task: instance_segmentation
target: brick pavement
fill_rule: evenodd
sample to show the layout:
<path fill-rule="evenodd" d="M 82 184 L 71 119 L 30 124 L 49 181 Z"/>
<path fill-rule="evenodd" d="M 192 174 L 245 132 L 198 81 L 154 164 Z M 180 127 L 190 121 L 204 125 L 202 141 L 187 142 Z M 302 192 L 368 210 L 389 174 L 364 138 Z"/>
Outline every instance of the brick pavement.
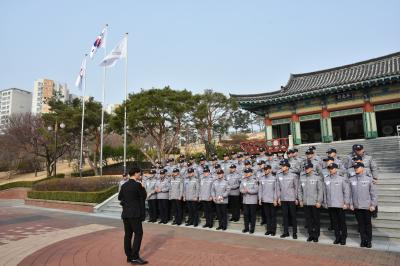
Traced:
<path fill-rule="evenodd" d="M 400 253 L 395 253 L 373 250 L 284 240 L 240 234 L 152 224 L 144 224 L 145 233 L 142 246 L 142 256 L 149 260 L 151 265 L 292 265 L 400 265 Z M 6 250 L 0 257 L 0 265 L 16 265 L 15 261 L 5 260 L 4 253 L 11 259 L 18 256 L 21 265 L 127 265 L 123 250 L 123 228 L 120 220 L 101 218 L 91 215 L 38 209 L 34 208 L 3 206 L 0 200 L 0 227 L 1 237 L 8 239 L 0 244 L 0 250 Z"/>

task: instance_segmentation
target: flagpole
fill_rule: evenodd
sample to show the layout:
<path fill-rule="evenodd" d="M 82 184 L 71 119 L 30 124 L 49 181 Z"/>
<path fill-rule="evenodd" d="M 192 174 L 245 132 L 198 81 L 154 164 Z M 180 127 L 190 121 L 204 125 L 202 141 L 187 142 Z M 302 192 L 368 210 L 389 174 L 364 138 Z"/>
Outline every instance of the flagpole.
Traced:
<path fill-rule="evenodd" d="M 85 60 L 84 79 L 83 83 L 84 82 L 82 90 L 82 110 L 81 129 L 81 134 L 80 153 L 80 161 L 79 163 L 80 177 L 82 177 L 82 173 L 83 157 L 83 147 L 84 129 L 84 125 L 85 107 L 85 95 L 87 76 L 87 65 L 86 67 L 87 54 L 85 54 Z"/>
<path fill-rule="evenodd" d="M 125 74 L 125 95 L 124 114 L 124 163 L 123 161 L 124 167 L 124 173 L 126 173 L 126 162 L 127 144 L 127 106 L 126 108 L 127 102 L 127 85 L 128 67 L 128 33 L 126 33 L 126 47 Z"/>
<path fill-rule="evenodd" d="M 101 124 L 101 133 L 100 139 L 101 137 L 100 144 L 100 159 L 99 163 L 100 167 L 100 176 L 102 176 L 102 172 L 103 154 L 103 150 L 104 124 L 104 113 L 105 97 L 106 77 L 106 66 L 104 66 L 103 73 L 102 95 L 102 105 Z M 104 54 L 105 58 L 107 56 L 106 41 L 107 40 L 104 40 Z M 106 33 L 107 35 L 108 33 L 108 24 L 106 24 Z M 105 39 L 108 36 L 106 35 Z"/>

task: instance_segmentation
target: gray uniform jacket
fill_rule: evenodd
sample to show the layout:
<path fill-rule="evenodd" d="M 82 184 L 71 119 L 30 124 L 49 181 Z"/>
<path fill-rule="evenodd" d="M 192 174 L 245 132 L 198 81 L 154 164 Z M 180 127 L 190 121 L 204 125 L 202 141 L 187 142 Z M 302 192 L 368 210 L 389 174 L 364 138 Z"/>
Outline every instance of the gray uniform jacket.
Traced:
<path fill-rule="evenodd" d="M 268 160 L 266 161 L 266 165 L 270 165 L 272 170 L 272 172 L 275 176 L 278 171 L 279 173 L 280 168 L 279 163 L 279 161 L 275 159 L 270 160 L 272 161 Z"/>
<path fill-rule="evenodd" d="M 325 201 L 326 207 L 331 208 L 342 208 L 344 204 L 348 205 L 350 202 L 350 189 L 348 181 L 345 177 L 336 174 L 334 175 L 330 175 L 325 178 L 325 197 L 326 195 Z"/>
<path fill-rule="evenodd" d="M 235 172 L 233 173 L 229 173 L 226 175 L 226 179 L 230 188 L 229 195 L 232 196 L 239 196 L 240 194 L 239 188 L 240 186 L 241 177 L 239 173 Z"/>
<path fill-rule="evenodd" d="M 300 175 L 301 170 L 302 172 L 302 167 L 298 160 L 296 158 L 292 157 L 288 159 L 289 163 L 290 163 L 290 167 L 289 171 L 295 174 Z"/>
<path fill-rule="evenodd" d="M 157 193 L 155 192 L 155 188 L 157 180 L 154 175 L 153 177 L 149 178 L 148 177 L 144 183 L 144 186 L 146 190 L 147 195 L 147 199 L 150 200 L 157 199 Z"/>
<path fill-rule="evenodd" d="M 181 200 L 183 195 L 183 182 L 181 177 L 179 176 L 175 177 L 171 177 L 170 182 L 169 200 Z"/>
<path fill-rule="evenodd" d="M 268 175 L 263 175 L 259 181 L 259 191 L 258 195 L 260 200 L 265 203 L 272 203 L 277 201 L 279 197 L 277 186 L 277 179 L 274 175 L 270 174 Z"/>
<path fill-rule="evenodd" d="M 298 189 L 298 197 L 299 201 L 302 201 L 304 205 L 313 206 L 317 203 L 323 204 L 323 191 L 324 187 L 323 182 L 320 176 L 319 176 L 314 173 L 310 173 L 312 174 L 307 174 L 300 176 L 300 183 Z"/>
<path fill-rule="evenodd" d="M 221 196 L 223 197 L 223 200 L 222 201 L 218 200 L 215 200 L 213 201 L 217 204 L 228 204 L 228 197 L 230 189 L 230 187 L 227 180 L 223 179 L 218 179 L 212 183 L 211 194 L 214 199 L 215 199 Z"/>
<path fill-rule="evenodd" d="M 214 181 L 214 178 L 210 175 L 206 177 L 205 176 L 201 179 L 200 180 L 200 187 L 199 200 L 202 201 L 211 201 L 211 187 Z"/>
<path fill-rule="evenodd" d="M 240 186 L 240 192 L 242 193 L 243 197 L 243 204 L 258 204 L 258 193 L 259 187 L 258 182 L 254 176 L 250 176 L 249 178 L 244 177 L 241 181 Z M 247 192 L 244 191 L 247 189 Z"/>
<path fill-rule="evenodd" d="M 169 195 L 170 185 L 169 179 L 166 177 L 165 177 L 162 179 L 157 180 L 156 185 L 155 184 L 156 189 L 160 189 L 161 191 L 157 193 L 157 199 L 169 199 Z"/>
<path fill-rule="evenodd" d="M 184 179 L 183 192 L 183 196 L 186 201 L 197 201 L 199 196 L 200 188 L 200 183 L 198 179 L 193 176 L 194 177 L 187 177 Z"/>
<path fill-rule="evenodd" d="M 298 185 L 298 180 L 299 180 L 296 174 L 289 172 L 287 173 L 281 172 L 277 174 L 278 180 L 278 188 L 280 196 L 279 200 L 284 201 L 296 201 L 297 199 Z"/>
<path fill-rule="evenodd" d="M 375 185 L 373 183 L 371 178 L 365 174 L 356 174 L 354 177 L 350 178 L 351 195 L 350 200 L 350 205 L 353 205 L 354 209 L 369 209 L 371 206 L 376 207 L 377 205 L 377 197 Z"/>

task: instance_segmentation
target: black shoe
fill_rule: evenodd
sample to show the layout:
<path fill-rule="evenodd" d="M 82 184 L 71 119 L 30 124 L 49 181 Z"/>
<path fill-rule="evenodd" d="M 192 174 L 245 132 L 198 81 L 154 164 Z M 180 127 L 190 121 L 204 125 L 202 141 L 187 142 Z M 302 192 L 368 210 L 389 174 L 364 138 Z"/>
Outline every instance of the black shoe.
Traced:
<path fill-rule="evenodd" d="M 210 226 L 207 224 L 203 225 L 202 228 L 205 228 Z"/>
<path fill-rule="evenodd" d="M 162 224 L 163 222 L 164 221 L 159 221 L 158 224 Z"/>
<path fill-rule="evenodd" d="M 366 247 L 366 242 L 365 241 L 361 241 L 360 246 L 361 247 Z"/>
<path fill-rule="evenodd" d="M 268 231 L 264 234 L 266 235 L 270 235 L 272 233 Z"/>
<path fill-rule="evenodd" d="M 271 232 L 270 234 L 271 236 L 275 236 L 277 234 L 275 232 Z"/>
<path fill-rule="evenodd" d="M 152 223 L 152 220 L 150 219 L 146 222 L 148 223 Z"/>
<path fill-rule="evenodd" d="M 243 228 L 242 233 L 246 233 L 249 232 L 249 229 L 244 229 Z"/>
<path fill-rule="evenodd" d="M 334 242 L 332 243 L 335 244 L 339 244 L 341 242 L 340 239 L 341 238 L 336 238 Z"/>
<path fill-rule="evenodd" d="M 372 248 L 372 243 L 368 241 L 365 246 L 367 248 Z"/>
<path fill-rule="evenodd" d="M 185 226 L 189 226 L 194 225 L 190 223 L 186 223 Z"/>
<path fill-rule="evenodd" d="M 174 221 L 173 220 L 172 225 L 176 225 L 177 223 L 178 222 Z"/>
<path fill-rule="evenodd" d="M 261 225 L 265 225 L 266 224 L 263 220 L 260 224 Z"/>
<path fill-rule="evenodd" d="M 210 225 L 207 227 L 212 228 L 213 228 L 213 225 Z"/>
<path fill-rule="evenodd" d="M 223 228 L 219 226 L 215 229 L 217 230 L 221 230 Z"/>
<path fill-rule="evenodd" d="M 293 233 L 293 234 L 292 238 L 295 239 L 297 239 L 297 233 Z"/>
<path fill-rule="evenodd" d="M 235 220 L 232 218 L 229 219 L 230 223 L 231 222 Z"/>
<path fill-rule="evenodd" d="M 195 227 L 196 227 L 199 225 L 197 224 L 192 225 Z"/>
<path fill-rule="evenodd" d="M 340 242 L 340 245 L 346 245 L 346 239 L 342 239 Z"/>
<path fill-rule="evenodd" d="M 255 230 L 254 229 L 250 229 L 249 232 L 251 234 L 253 234 Z"/>
<path fill-rule="evenodd" d="M 307 238 L 307 242 L 309 242 L 313 241 L 314 238 L 310 236 Z"/>
<path fill-rule="evenodd" d="M 284 238 L 289 237 L 289 233 L 285 233 L 281 235 L 280 238 Z"/>
<path fill-rule="evenodd" d="M 148 263 L 148 261 L 146 261 L 139 257 L 140 258 L 135 259 L 131 259 L 129 262 L 132 264 L 139 265 L 143 265 Z"/>
<path fill-rule="evenodd" d="M 225 231 L 228 229 L 225 227 L 223 227 L 222 230 Z"/>
<path fill-rule="evenodd" d="M 319 241 L 317 237 L 314 237 L 313 240 L 313 242 L 318 242 Z"/>

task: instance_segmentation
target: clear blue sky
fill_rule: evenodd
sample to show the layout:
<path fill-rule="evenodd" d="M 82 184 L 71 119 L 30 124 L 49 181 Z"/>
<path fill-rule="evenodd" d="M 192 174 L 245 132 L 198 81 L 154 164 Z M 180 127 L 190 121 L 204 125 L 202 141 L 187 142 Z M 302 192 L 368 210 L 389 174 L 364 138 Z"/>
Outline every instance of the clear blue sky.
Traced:
<path fill-rule="evenodd" d="M 35 79 L 45 77 L 67 83 L 74 94 L 79 92 L 73 85 L 84 53 L 88 52 L 96 36 L 107 22 L 110 26 L 107 50 L 111 49 L 125 32 L 129 32 L 129 91 L 136 91 L 141 88 L 161 87 L 168 85 L 176 89 L 186 88 L 197 93 L 209 88 L 225 93 L 260 93 L 278 89 L 281 85 L 285 85 L 291 73 L 301 73 L 333 67 L 400 51 L 400 1 L 354 0 L 312 0 L 273 1 L 195 0 L 89 1 L 60 1 L 42 0 L 30 1 L 14 0 L 0 2 L 0 50 L 2 54 L 0 65 L 0 89 L 14 87 L 31 90 Z M 106 103 L 117 103 L 123 100 L 123 65 L 121 61 L 116 66 L 108 71 Z M 100 51 L 88 65 L 88 93 L 100 100 L 101 90 L 101 68 L 97 66 L 104 53 Z"/>

